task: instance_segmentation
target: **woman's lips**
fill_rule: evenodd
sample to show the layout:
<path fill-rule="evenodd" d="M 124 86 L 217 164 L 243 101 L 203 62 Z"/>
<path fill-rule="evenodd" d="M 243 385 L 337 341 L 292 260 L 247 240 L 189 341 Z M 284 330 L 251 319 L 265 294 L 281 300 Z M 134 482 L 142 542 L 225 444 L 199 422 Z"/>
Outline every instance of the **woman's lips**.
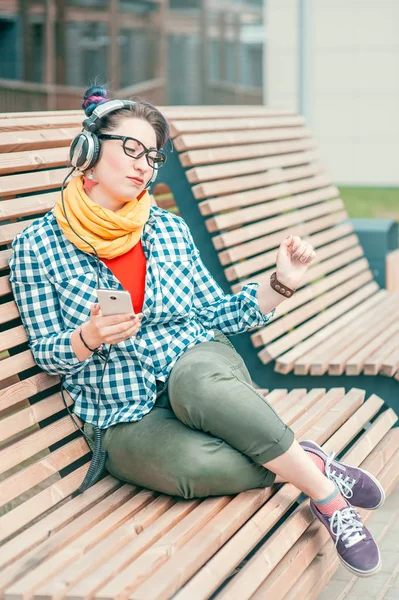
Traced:
<path fill-rule="evenodd" d="M 128 179 L 132 181 L 138 185 L 142 185 L 144 182 L 144 180 L 140 178 L 132 177 L 128 177 Z"/>

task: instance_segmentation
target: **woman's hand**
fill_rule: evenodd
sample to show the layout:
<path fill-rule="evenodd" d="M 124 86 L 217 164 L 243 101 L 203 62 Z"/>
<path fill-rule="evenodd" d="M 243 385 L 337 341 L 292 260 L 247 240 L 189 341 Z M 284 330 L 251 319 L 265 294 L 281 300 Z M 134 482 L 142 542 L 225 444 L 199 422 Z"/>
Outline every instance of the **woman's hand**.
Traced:
<path fill-rule="evenodd" d="M 133 335 L 137 334 L 141 326 L 142 312 L 136 315 L 122 314 L 107 316 L 102 316 L 101 310 L 99 304 L 93 304 L 91 308 L 90 320 L 85 323 L 82 327 L 82 334 L 85 341 L 90 348 L 95 348 L 103 344 L 116 344 L 126 340 Z"/>
<path fill-rule="evenodd" d="M 312 246 L 303 240 L 298 236 L 290 236 L 282 242 L 278 251 L 276 263 L 276 274 L 277 278 L 281 283 L 290 288 L 296 290 L 299 286 L 305 274 L 316 255 Z"/>

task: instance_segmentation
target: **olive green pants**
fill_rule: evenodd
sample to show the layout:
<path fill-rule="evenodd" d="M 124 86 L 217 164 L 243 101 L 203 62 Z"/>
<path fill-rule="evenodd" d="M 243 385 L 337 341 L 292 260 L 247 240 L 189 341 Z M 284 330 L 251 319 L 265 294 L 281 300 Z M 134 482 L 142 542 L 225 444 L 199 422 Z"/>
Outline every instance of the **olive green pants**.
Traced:
<path fill-rule="evenodd" d="M 157 400 L 153 409 L 138 422 L 121 423 L 106 429 L 103 435 L 104 447 L 108 451 L 107 470 L 117 478 L 150 489 L 187 498 L 234 494 L 248 489 L 268 487 L 274 483 L 275 474 L 261 466 L 286 452 L 293 442 L 294 435 L 291 429 L 282 422 L 273 409 L 251 384 L 251 378 L 243 360 L 226 337 L 216 330 L 216 341 L 201 343 L 187 350 L 173 368 L 166 384 L 159 382 Z"/>

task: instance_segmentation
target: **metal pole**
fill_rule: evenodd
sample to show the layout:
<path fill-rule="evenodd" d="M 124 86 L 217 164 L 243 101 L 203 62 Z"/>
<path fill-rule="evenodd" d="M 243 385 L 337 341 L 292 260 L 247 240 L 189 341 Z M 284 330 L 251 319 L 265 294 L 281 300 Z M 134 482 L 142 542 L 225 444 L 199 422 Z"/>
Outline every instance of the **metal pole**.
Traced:
<path fill-rule="evenodd" d="M 312 11 L 311 0 L 299 0 L 298 13 L 298 107 L 300 114 L 304 116 L 308 124 L 311 124 L 312 111 L 311 100 L 312 90 L 311 88 L 312 80 Z"/>
<path fill-rule="evenodd" d="M 56 9 L 54 0 L 46 0 L 45 9 L 46 20 L 45 21 L 45 57 L 45 82 L 47 85 L 47 110 L 52 110 L 56 109 L 56 93 L 55 89 L 56 75 L 56 65 L 55 58 L 56 54 L 55 49 L 55 31 Z"/>
<path fill-rule="evenodd" d="M 109 16 L 109 21 L 108 28 L 109 34 L 108 57 L 108 77 L 111 83 L 111 87 L 114 91 L 119 90 L 120 84 L 119 53 L 119 25 L 120 11 L 119 0 L 109 0 L 109 8 L 108 12 Z"/>

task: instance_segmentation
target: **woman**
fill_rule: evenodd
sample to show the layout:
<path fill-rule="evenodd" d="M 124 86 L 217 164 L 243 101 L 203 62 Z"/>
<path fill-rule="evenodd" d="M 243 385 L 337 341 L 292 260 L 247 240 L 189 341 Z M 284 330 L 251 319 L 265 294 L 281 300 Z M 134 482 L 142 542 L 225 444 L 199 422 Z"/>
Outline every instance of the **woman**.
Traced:
<path fill-rule="evenodd" d="M 381 566 L 378 546 L 352 506 L 375 509 L 384 501 L 384 490 L 370 474 L 335 461 L 313 442 L 296 443 L 293 434 L 253 386 L 244 362 L 226 337 L 266 324 L 285 297 L 299 285 L 315 255 L 312 247 L 295 235 L 283 240 L 277 254 L 276 280 L 269 285 L 248 284 L 237 294 L 225 295 L 205 267 L 184 220 L 151 204 L 146 187 L 163 159 L 162 149 L 168 139 L 168 126 L 162 114 L 149 103 L 139 102 L 104 115 L 96 132 L 99 145 L 96 161 L 81 177 L 73 177 L 54 209 L 27 227 L 13 242 L 14 253 L 10 262 L 12 287 L 36 362 L 46 373 L 64 375 L 66 388 L 74 400 L 74 412 L 86 422 L 86 431 L 97 424 L 103 432 L 103 444 L 108 453 L 107 470 L 116 477 L 150 489 L 187 498 L 230 494 L 289 481 L 309 496 L 314 514 L 328 529 L 343 563 L 356 575 L 373 575 Z M 130 290 L 136 315 L 103 316 L 97 302 L 96 262 L 93 246 L 100 257 L 100 287 Z M 104 88 L 91 88 L 86 92 L 83 105 L 87 116 L 108 100 Z M 102 385 L 103 391 L 97 420 L 96 397 L 102 371 L 101 344 L 113 345 Z"/>

